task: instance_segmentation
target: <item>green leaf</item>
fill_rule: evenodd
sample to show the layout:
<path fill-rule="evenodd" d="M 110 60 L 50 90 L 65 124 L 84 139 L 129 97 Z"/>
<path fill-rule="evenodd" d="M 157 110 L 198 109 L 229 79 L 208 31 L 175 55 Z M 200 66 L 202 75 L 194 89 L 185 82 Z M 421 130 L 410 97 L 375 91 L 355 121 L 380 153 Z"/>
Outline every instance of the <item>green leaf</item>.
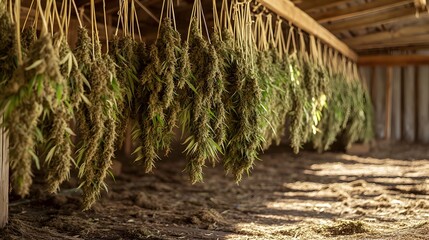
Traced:
<path fill-rule="evenodd" d="M 71 135 L 72 136 L 76 136 L 76 135 L 73 131 L 73 130 L 68 127 L 67 128 L 66 126 L 65 131 Z"/>
<path fill-rule="evenodd" d="M 92 105 L 89 99 L 82 93 L 80 95 L 82 99 L 85 103 L 86 104 L 89 106 L 91 106 Z"/>
<path fill-rule="evenodd" d="M 24 69 L 27 71 L 28 71 L 37 67 L 45 61 L 42 59 L 39 60 L 35 61 L 33 64 L 26 68 Z"/>
<path fill-rule="evenodd" d="M 52 147 L 46 156 L 45 161 L 48 163 L 51 161 L 54 154 L 57 146 L 53 146 L 55 147 Z"/>
<path fill-rule="evenodd" d="M 39 171 L 40 169 L 40 162 L 38 156 L 33 152 L 34 151 L 30 149 L 28 150 L 34 161 L 36 165 L 36 167 Z"/>

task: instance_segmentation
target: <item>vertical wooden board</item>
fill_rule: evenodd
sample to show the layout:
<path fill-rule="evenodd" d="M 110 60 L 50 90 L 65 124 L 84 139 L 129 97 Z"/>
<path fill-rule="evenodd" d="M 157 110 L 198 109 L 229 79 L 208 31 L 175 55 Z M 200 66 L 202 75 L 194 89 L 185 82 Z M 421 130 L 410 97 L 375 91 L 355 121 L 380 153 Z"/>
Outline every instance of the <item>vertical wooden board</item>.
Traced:
<path fill-rule="evenodd" d="M 8 142 L 6 134 L 2 128 L 0 128 L 0 228 L 4 228 L 7 223 L 8 219 L 8 208 L 9 178 L 9 173 L 8 150 Z M 0 117 L 0 125 L 2 122 L 2 117 Z"/>
<path fill-rule="evenodd" d="M 417 138 L 419 142 L 425 143 L 429 143 L 429 93 L 428 95 L 429 87 L 429 66 L 419 66 L 418 71 L 418 90 L 417 88 L 418 94 L 418 98 L 417 121 L 418 124 L 417 128 Z"/>
<path fill-rule="evenodd" d="M 404 97 L 403 102 L 403 140 L 410 143 L 415 142 L 416 138 L 416 115 L 415 108 L 416 104 L 415 93 L 416 95 L 415 86 L 415 66 L 409 66 L 404 68 L 403 91 L 404 91 L 403 96 Z"/>
<path fill-rule="evenodd" d="M 361 80 L 365 86 L 369 88 L 371 83 L 370 81 L 371 81 L 372 68 L 367 66 L 362 66 L 364 67 L 360 67 L 360 74 Z"/>
<path fill-rule="evenodd" d="M 402 69 L 399 67 L 394 67 L 393 69 L 392 80 L 392 121 L 391 136 L 393 141 L 400 141 L 402 137 L 402 90 L 401 86 L 402 76 Z"/>
<path fill-rule="evenodd" d="M 386 86 L 385 109 L 386 107 L 385 114 L 385 139 L 389 141 L 391 140 L 391 131 L 392 103 L 392 89 L 393 67 L 389 66 L 388 66 L 386 70 Z"/>
<path fill-rule="evenodd" d="M 376 138 L 380 139 L 384 139 L 386 136 L 385 130 L 386 112 L 385 104 L 386 106 L 386 93 L 385 89 L 386 85 L 386 68 L 378 66 L 374 70 L 374 77 L 372 86 L 373 86 L 372 92 L 373 94 L 374 109 L 375 123 L 375 130 Z"/>

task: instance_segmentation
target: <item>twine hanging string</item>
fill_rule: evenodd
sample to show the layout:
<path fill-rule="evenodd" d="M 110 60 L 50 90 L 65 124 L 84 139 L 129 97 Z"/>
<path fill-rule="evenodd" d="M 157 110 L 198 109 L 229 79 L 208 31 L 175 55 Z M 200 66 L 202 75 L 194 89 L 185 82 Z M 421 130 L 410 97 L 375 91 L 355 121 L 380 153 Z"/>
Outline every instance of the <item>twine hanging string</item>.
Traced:
<path fill-rule="evenodd" d="M 221 41 L 222 41 L 222 28 L 219 15 L 217 6 L 217 2 L 216 0 L 212 0 L 213 10 L 214 28 L 215 34 L 216 32 L 219 36 Z"/>
<path fill-rule="evenodd" d="M 163 0 L 163 1 L 160 18 L 159 19 L 158 31 L 157 35 L 157 39 L 159 39 L 160 32 L 162 21 L 164 18 L 164 17 L 171 20 L 172 21 L 174 30 L 177 31 L 177 26 L 175 16 L 174 4 L 173 0 Z"/>
<path fill-rule="evenodd" d="M 72 3 L 77 17 L 79 24 L 80 27 L 83 28 L 83 24 L 82 23 L 80 15 L 81 17 L 81 15 L 79 11 L 75 2 L 75 0 L 71 0 Z"/>
<path fill-rule="evenodd" d="M 227 31 L 231 34 L 233 34 L 233 31 L 231 19 L 233 8 L 233 4 L 229 4 L 228 0 L 223 0 L 222 2 L 220 18 L 220 26 L 224 28 L 223 29 Z"/>
<path fill-rule="evenodd" d="M 309 40 L 309 61 L 310 59 L 313 63 L 317 64 L 317 52 L 315 43 L 315 39 L 314 35 L 310 35 L 309 38 L 310 42 Z"/>
<path fill-rule="evenodd" d="M 25 28 L 30 15 L 33 9 L 34 4 L 34 0 L 32 0 L 28 11 L 26 15 L 26 17 L 23 24 L 21 32 L 22 30 L 23 32 Z"/>
<path fill-rule="evenodd" d="M 320 40 L 321 39 L 316 39 L 316 45 L 318 56 L 317 60 L 320 66 L 323 66 L 324 62 L 323 61 L 323 53 L 322 44 Z"/>
<path fill-rule="evenodd" d="M 126 0 L 119 0 L 119 6 L 118 15 L 118 19 L 115 34 L 114 32 L 114 36 L 118 36 L 119 28 L 122 23 L 122 29 L 123 27 L 123 9 L 124 1 Z M 123 33 L 125 34 L 125 32 L 123 29 Z"/>
<path fill-rule="evenodd" d="M 265 24 L 263 22 L 263 17 L 262 13 L 259 13 L 255 15 L 255 23 L 253 32 L 254 36 L 254 38 L 257 43 L 258 50 L 263 51 L 266 49 L 265 46 L 267 41 L 266 40 Z"/>
<path fill-rule="evenodd" d="M 207 40 L 210 45 L 212 43 L 211 42 L 207 24 L 206 21 L 204 12 L 201 0 L 195 0 L 192 10 L 190 22 L 188 29 L 188 34 L 187 38 L 189 41 L 192 25 L 192 24 L 196 24 L 198 30 L 201 35 L 203 35 L 203 33 L 204 29 L 207 35 Z"/>
<path fill-rule="evenodd" d="M 106 5 L 105 0 L 103 0 L 103 8 L 104 24 L 105 31 L 106 43 L 106 51 L 108 54 L 109 50 L 109 38 L 107 22 Z"/>
<path fill-rule="evenodd" d="M 136 9 L 134 9 L 134 14 L 135 20 L 137 23 L 136 25 L 139 37 L 139 40 L 142 41 L 142 36 L 141 32 L 140 23 Z M 133 2 L 134 4 L 134 0 L 132 0 Z M 134 40 L 134 35 L 133 38 Z"/>
<path fill-rule="evenodd" d="M 21 0 L 16 0 L 14 8 L 14 22 L 16 26 L 15 29 L 16 29 L 15 33 L 16 41 L 15 40 L 17 54 L 18 60 L 18 64 L 21 65 L 23 64 L 23 58 L 21 48 L 21 42 L 20 27 L 19 29 L 20 23 L 20 16 L 21 4 Z M 12 7 L 12 3 L 10 3 L 10 7 Z"/>
<path fill-rule="evenodd" d="M 283 60 L 285 55 L 289 54 L 288 53 L 289 46 L 286 44 L 285 37 L 283 29 L 283 21 L 281 18 L 277 18 L 275 38 L 273 45 L 274 46 L 276 47 L 278 56 L 281 60 Z"/>

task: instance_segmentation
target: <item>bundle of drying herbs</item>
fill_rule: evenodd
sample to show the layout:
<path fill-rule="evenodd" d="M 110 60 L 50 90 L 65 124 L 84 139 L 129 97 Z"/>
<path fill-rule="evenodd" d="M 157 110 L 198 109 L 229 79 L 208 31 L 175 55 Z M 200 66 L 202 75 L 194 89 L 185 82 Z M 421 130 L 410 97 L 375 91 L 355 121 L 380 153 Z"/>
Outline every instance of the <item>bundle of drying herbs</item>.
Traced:
<path fill-rule="evenodd" d="M 272 19 L 271 15 L 267 16 L 265 20 L 258 14 L 255 26 L 256 39 L 258 40 L 259 51 L 257 61 L 257 66 L 261 82 L 262 94 L 265 110 L 264 143 L 263 148 L 268 149 L 274 142 L 279 145 L 282 137 L 285 132 L 287 115 L 291 109 L 290 82 L 288 68 L 287 53 L 281 20 L 277 20 L 277 26 L 274 32 L 272 25 Z"/>
<path fill-rule="evenodd" d="M 224 165 L 227 172 L 233 174 L 238 182 L 241 180 L 244 173 L 249 173 L 258 157 L 264 141 L 263 137 L 264 113 L 265 106 L 263 105 L 262 92 L 260 85 L 261 80 L 259 78 L 256 67 L 256 48 L 253 41 L 250 8 L 250 2 L 236 2 L 234 8 L 234 18 L 235 26 L 233 30 L 234 60 L 230 67 L 227 88 L 228 95 L 226 101 L 228 104 L 226 108 L 228 112 L 228 132 L 224 160 Z"/>
<path fill-rule="evenodd" d="M 61 114 L 63 111 L 67 111 L 67 107 L 63 105 L 63 101 L 67 96 L 67 83 L 61 74 L 58 54 L 53 46 L 51 37 L 45 31 L 32 45 L 22 65 L 19 65 L 14 74 L 13 79 L 10 83 L 5 86 L 6 99 L 4 100 L 5 112 L 5 121 L 10 133 L 10 157 L 12 173 L 12 180 L 15 191 L 22 196 L 27 195 L 32 182 L 32 162 L 35 161 L 37 167 L 40 168 L 39 158 L 36 153 L 36 138 L 42 141 L 44 136 L 43 131 L 39 124 L 46 121 L 53 115 Z M 61 170 L 65 176 L 53 176 L 54 181 L 60 182 L 66 179 L 70 165 L 71 151 L 67 146 L 63 139 L 52 139 L 50 154 L 55 155 L 56 150 L 63 151 L 56 156 L 64 158 L 52 164 L 56 164 L 65 159 L 67 161 L 64 166 L 53 167 L 56 170 Z M 54 127 L 51 131 L 56 131 L 54 135 L 50 135 L 51 138 L 62 138 L 68 132 L 67 123 L 67 116 L 61 115 L 65 118 L 55 120 Z M 55 183 L 51 182 L 53 190 L 56 190 Z M 55 173 L 52 169 L 51 173 Z"/>
<path fill-rule="evenodd" d="M 122 95 L 122 101 L 118 102 L 118 118 L 119 126 L 117 127 L 118 143 L 119 147 L 123 144 L 126 133 L 132 122 L 137 119 L 137 106 L 139 104 L 138 88 L 140 84 L 140 77 L 147 61 L 147 51 L 145 43 L 140 40 L 142 40 L 136 12 L 134 0 L 124 0 L 120 2 L 120 9 L 117 29 L 113 40 L 109 46 L 109 52 L 111 57 L 115 63 L 117 76 L 120 87 L 120 91 Z M 135 29 L 137 24 L 138 34 L 139 32 L 139 40 L 135 40 Z M 123 33 L 118 36 L 119 26 L 120 24 L 122 27 Z"/>
<path fill-rule="evenodd" d="M 204 39 L 202 26 L 203 16 L 201 2 L 195 1 L 188 37 L 189 55 L 189 59 L 191 67 L 191 72 L 190 77 L 187 82 L 188 86 L 187 97 L 183 99 L 182 122 L 182 126 L 188 136 L 184 143 L 186 146 L 186 152 L 188 160 L 187 170 L 193 183 L 202 182 L 202 169 L 207 160 L 215 164 L 222 146 L 224 138 L 224 124 L 225 112 L 222 100 L 223 90 L 224 92 L 223 74 L 220 63 L 219 57 L 215 49 L 208 40 Z"/>
<path fill-rule="evenodd" d="M 90 105 L 81 105 L 76 115 L 78 125 L 80 129 L 81 139 L 80 147 L 78 153 L 77 163 L 79 167 L 79 175 L 82 180 L 81 186 L 84 193 L 84 205 L 87 210 L 96 200 L 102 188 L 106 188 L 104 181 L 111 166 L 114 154 L 117 135 L 116 130 L 118 122 L 118 115 L 117 102 L 122 101 L 122 97 L 119 84 L 116 78 L 115 64 L 109 56 L 101 54 L 101 46 L 98 40 L 92 44 L 91 39 L 85 29 L 81 28 L 79 31 L 77 46 L 75 56 L 81 64 L 81 70 L 91 86 L 86 89 L 86 94 Z"/>
<path fill-rule="evenodd" d="M 328 89 L 326 108 L 323 109 L 322 118 L 318 125 L 318 132 L 313 139 L 313 146 L 320 152 L 328 150 L 335 141 L 342 140 L 347 148 L 356 141 L 362 141 L 367 142 L 373 138 L 372 115 L 372 107 L 370 98 L 362 83 L 359 81 L 356 67 L 353 73 L 351 70 L 333 71 L 325 71 L 328 76 L 327 90 Z M 338 67 L 342 66 L 335 57 L 333 65 Z"/>
<path fill-rule="evenodd" d="M 137 91 L 139 105 L 136 108 L 139 127 L 133 134 L 134 138 L 139 139 L 142 145 L 134 151 L 138 154 L 137 161 L 143 160 L 146 172 L 151 172 L 158 157 L 158 152 L 163 151 L 167 153 L 170 151 L 170 145 L 180 106 L 176 100 L 176 89 L 179 83 L 178 80 L 180 73 L 180 60 L 182 51 L 179 33 L 174 29 L 172 20 L 167 17 L 161 21 L 159 36 L 155 43 L 151 46 L 147 66 L 144 68 Z"/>
<path fill-rule="evenodd" d="M 110 46 L 110 55 L 115 63 L 118 81 L 120 86 L 122 86 L 120 90 L 123 97 L 122 101 L 118 102 L 118 121 L 119 125 L 117 129 L 118 140 L 119 146 L 122 145 L 125 135 L 132 113 L 136 113 L 134 107 L 136 106 L 135 99 L 136 90 L 139 81 L 138 77 L 140 72 L 140 59 L 138 55 L 140 45 L 129 36 L 121 37 L 116 36 Z"/>

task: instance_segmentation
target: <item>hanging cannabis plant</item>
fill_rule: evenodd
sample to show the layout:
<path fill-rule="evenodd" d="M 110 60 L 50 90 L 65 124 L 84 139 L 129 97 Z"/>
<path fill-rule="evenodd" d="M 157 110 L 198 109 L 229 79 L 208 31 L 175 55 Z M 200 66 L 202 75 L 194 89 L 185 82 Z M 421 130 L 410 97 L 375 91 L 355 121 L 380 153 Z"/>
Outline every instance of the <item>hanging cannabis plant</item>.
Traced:
<path fill-rule="evenodd" d="M 256 68 L 255 49 L 252 33 L 250 7 L 250 2 L 235 2 L 234 9 L 234 34 L 235 61 L 231 66 L 230 71 L 230 76 L 227 90 L 228 96 L 226 101 L 230 103 L 227 109 L 229 115 L 228 124 L 228 135 L 224 159 L 224 163 L 226 171 L 233 174 L 238 182 L 241 180 L 243 174 L 249 172 L 258 156 L 260 150 L 264 141 L 263 136 L 263 116 L 264 109 L 260 84 Z"/>
<path fill-rule="evenodd" d="M 1 91 L 0 98 L 1 103 L 6 94 L 2 90 L 7 83 L 11 80 L 13 73 L 16 67 L 16 57 L 15 39 L 14 32 L 15 28 L 11 21 L 11 17 L 7 11 L 6 2 L 2 1 L 0 4 L 0 29 L 3 29 L 0 33 L 0 93 Z M 0 105 L 1 108 L 5 107 Z"/>
<path fill-rule="evenodd" d="M 223 77 L 219 57 L 215 49 L 208 40 L 205 40 L 202 33 L 203 29 L 204 15 L 200 1 L 195 1 L 190 23 L 190 29 L 188 34 L 189 54 L 189 58 L 191 66 L 191 75 L 188 84 L 188 90 L 183 104 L 182 119 L 182 128 L 186 130 L 188 137 L 184 143 L 187 145 L 185 151 L 188 158 L 188 162 L 187 169 L 190 175 L 191 181 L 194 183 L 202 181 L 202 169 L 208 159 L 213 165 L 216 161 L 224 139 L 224 125 L 225 111 L 222 100 L 223 90 L 224 92 Z"/>
<path fill-rule="evenodd" d="M 123 101 L 118 102 L 118 112 L 120 113 L 118 122 L 121 124 L 118 126 L 117 131 L 119 145 L 122 145 L 128 125 L 129 119 L 134 106 L 136 86 L 138 85 L 139 59 L 136 53 L 137 43 L 130 37 L 115 37 L 111 45 L 110 54 L 115 63 L 118 81 L 120 85 L 124 87 L 120 89 L 123 96 Z"/>
<path fill-rule="evenodd" d="M 155 43 L 151 46 L 147 66 L 144 68 L 138 89 L 139 103 L 137 107 L 139 128 L 134 133 L 134 138 L 140 140 L 141 146 L 134 151 L 138 154 L 137 161 L 142 160 L 144 163 L 146 172 L 152 171 L 155 161 L 159 158 L 158 153 L 163 150 L 167 154 L 170 150 L 170 145 L 180 106 L 176 100 L 176 90 L 180 73 L 180 59 L 183 52 L 180 39 L 180 35 L 175 28 L 175 23 L 173 20 L 173 1 L 167 0 L 166 15 L 160 23 L 158 38 Z"/>
<path fill-rule="evenodd" d="M 256 18 L 255 31 L 259 51 L 257 65 L 261 81 L 263 101 L 265 106 L 265 118 L 264 137 L 265 141 L 263 147 L 267 149 L 275 142 L 279 145 L 286 128 L 286 118 L 291 108 L 292 104 L 290 94 L 290 81 L 288 72 L 287 49 L 286 43 L 284 37 L 281 20 L 277 20 L 277 25 L 275 31 L 272 25 L 272 15 L 267 15 L 265 21 L 261 13 Z"/>
<path fill-rule="evenodd" d="M 351 110 L 349 120 L 346 127 L 344 141 L 347 148 L 351 146 L 354 142 L 361 141 L 367 142 L 373 138 L 373 130 L 372 123 L 373 117 L 371 101 L 369 94 L 364 87 L 358 76 L 356 64 L 352 67 L 350 63 L 348 70 L 349 73 L 352 77 L 350 84 L 350 89 L 351 93 L 350 98 Z"/>
<path fill-rule="evenodd" d="M 58 57 L 53 46 L 50 36 L 45 32 L 32 46 L 24 62 L 15 72 L 13 80 L 6 88 L 6 92 L 10 93 L 7 102 L 7 106 L 5 117 L 10 134 L 10 154 L 12 174 L 12 180 L 15 190 L 19 195 L 24 196 L 28 193 L 32 182 L 31 177 L 32 175 L 31 170 L 33 159 L 39 168 L 39 159 L 35 152 L 36 140 L 35 142 L 36 135 L 40 141 L 44 137 L 38 127 L 39 121 L 43 121 L 51 114 L 62 110 L 62 103 L 64 96 L 64 90 L 67 89 L 66 83 L 61 74 Z M 58 131 L 65 131 L 63 123 L 58 123 Z M 43 114 L 44 118 L 40 118 Z"/>
<path fill-rule="evenodd" d="M 73 60 L 71 56 L 71 51 L 66 42 L 60 38 L 57 42 L 56 47 L 51 54 L 52 58 L 50 59 L 51 63 L 55 63 L 56 67 L 55 79 L 57 85 L 55 94 L 58 102 L 57 108 L 45 112 L 43 117 L 39 124 L 39 128 L 43 135 L 43 141 L 39 144 L 38 148 L 40 155 L 44 157 L 44 161 L 47 166 L 47 173 L 48 191 L 54 193 L 58 191 L 61 183 L 68 179 L 72 165 L 74 161 L 72 154 L 72 143 L 70 138 L 73 133 L 69 126 L 70 121 L 73 119 L 73 107 L 78 106 L 81 98 L 75 96 L 76 103 L 70 100 L 71 89 L 70 78 L 73 68 L 75 68 L 73 73 L 76 74 L 77 66 L 73 66 Z M 79 87 L 72 90 L 81 90 Z M 63 63 L 69 61 L 67 66 Z M 75 82 L 79 85 L 84 83 L 79 83 Z"/>
<path fill-rule="evenodd" d="M 90 105 L 81 105 L 77 115 L 77 120 L 82 138 L 78 152 L 79 176 L 82 180 L 81 186 L 84 194 L 84 208 L 89 209 L 96 200 L 101 192 L 102 188 L 106 188 L 104 181 L 111 166 L 114 155 L 117 135 L 116 130 L 118 123 L 118 108 L 117 103 L 122 101 L 122 96 L 120 91 L 121 87 L 116 77 L 115 64 L 108 54 L 102 54 L 101 49 L 101 44 L 98 37 L 98 31 L 95 24 L 95 18 L 94 1 L 91 1 L 92 17 L 92 38 L 90 38 L 86 30 L 81 28 L 78 33 L 78 40 L 76 52 L 76 57 L 81 64 L 81 70 L 88 81 L 91 87 L 86 89 L 88 98 Z"/>
<path fill-rule="evenodd" d="M 120 10 L 117 29 L 109 50 L 110 55 L 115 63 L 118 81 L 121 87 L 122 101 L 117 102 L 119 115 L 117 131 L 119 147 L 123 143 L 128 126 L 131 121 L 136 119 L 137 106 L 139 97 L 137 94 L 137 89 L 139 86 L 139 78 L 142 73 L 142 70 L 147 61 L 146 47 L 140 36 L 139 40 L 135 40 L 135 25 L 137 25 L 138 32 L 140 35 L 140 27 L 136 18 L 137 14 L 134 0 L 126 0 L 120 3 Z M 122 35 L 118 35 L 119 25 L 122 26 L 123 31 Z"/>
<path fill-rule="evenodd" d="M 313 143 L 315 148 L 320 152 L 324 151 L 329 150 L 329 147 L 333 144 L 344 128 L 348 120 L 349 116 L 350 109 L 352 106 L 349 101 L 349 86 L 344 78 L 339 74 L 334 73 L 329 78 L 329 84 L 328 88 L 331 89 L 330 93 L 327 98 L 327 102 L 326 107 L 323 111 L 322 118 L 317 127 L 319 130 L 313 139 Z"/>

